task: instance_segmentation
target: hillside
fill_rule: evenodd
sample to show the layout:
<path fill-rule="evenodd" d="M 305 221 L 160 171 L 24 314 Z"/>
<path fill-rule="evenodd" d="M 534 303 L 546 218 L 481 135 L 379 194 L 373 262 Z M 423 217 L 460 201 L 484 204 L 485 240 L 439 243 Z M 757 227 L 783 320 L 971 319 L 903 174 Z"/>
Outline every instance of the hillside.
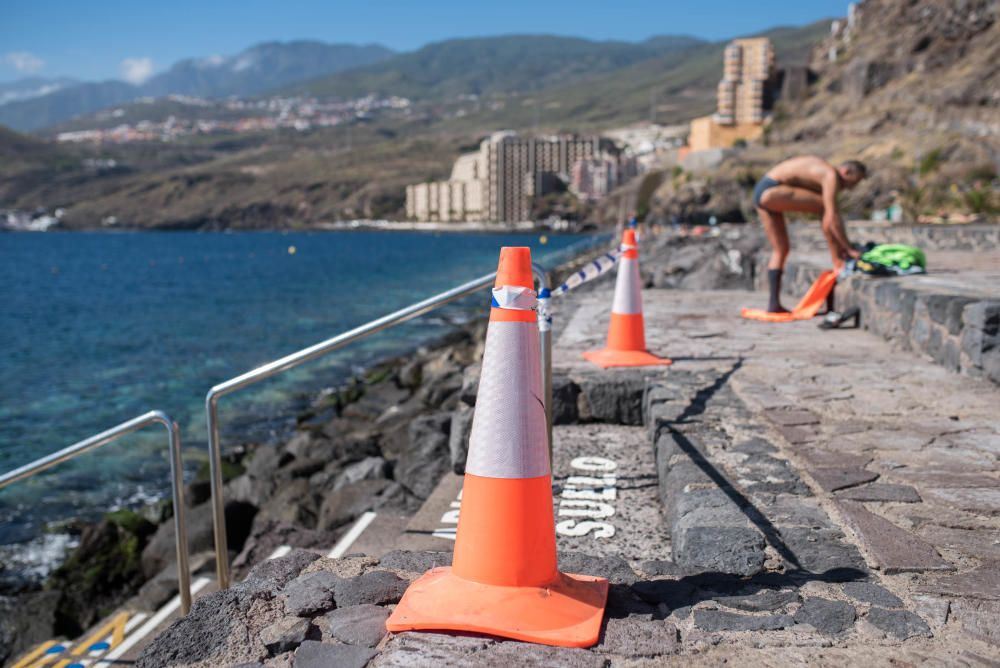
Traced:
<path fill-rule="evenodd" d="M 395 216 L 403 207 L 404 190 L 415 174 L 438 178 L 446 176 L 451 156 L 460 151 L 464 137 L 420 134 L 387 127 L 361 124 L 306 133 L 286 132 L 261 134 L 242 141 L 225 138 L 173 144 L 150 143 L 94 148 L 79 145 L 61 168 L 26 171 L 18 179 L 0 180 L 0 208 L 65 208 L 64 226 L 75 229 L 107 227 L 112 216 L 117 227 L 173 229 L 280 229 L 309 227 L 317 222 L 359 217 Z M 116 162 L 113 168 L 88 166 L 87 157 Z"/>
<path fill-rule="evenodd" d="M 831 141 L 850 141 L 866 157 L 879 158 L 899 149 L 901 161 L 941 148 L 943 160 L 968 152 L 983 160 L 996 160 L 1000 122 L 1000 6 L 990 0 L 922 0 L 910 3 L 870 0 L 860 7 L 855 28 L 827 38 L 815 51 L 812 66 L 820 78 L 811 97 L 798 107 L 789 109 L 772 136 L 779 142 Z M 836 50 L 836 60 L 829 60 L 830 49 Z"/>
<path fill-rule="evenodd" d="M 70 164 L 74 161 L 69 151 L 29 136 L 21 134 L 0 126 L 0 207 L 4 206 L 4 194 L 15 188 L 11 182 L 16 176 L 37 170 L 56 169 L 65 164 Z"/>
<path fill-rule="evenodd" d="M 17 165 L 21 165 L 38 159 L 40 153 L 44 153 L 54 150 L 50 144 L 0 126 L 0 165 L 11 167 Z"/>
<path fill-rule="evenodd" d="M 656 122 L 665 123 L 683 122 L 693 117 L 710 113 L 715 107 L 716 84 L 721 77 L 722 53 L 728 41 L 699 44 L 667 52 L 610 72 L 592 75 L 573 83 L 563 78 L 547 88 L 519 98 L 507 98 L 493 109 L 466 115 L 461 121 L 449 123 L 453 127 L 500 127 L 531 128 L 539 118 L 544 126 L 557 129 L 591 130 L 649 119 L 652 106 Z M 814 46 L 829 33 L 829 19 L 804 26 L 775 28 L 760 34 L 770 38 L 775 47 L 779 66 L 808 64 Z"/>
<path fill-rule="evenodd" d="M 701 44 L 701 40 L 687 36 L 662 36 L 640 43 L 591 41 L 584 39 L 546 35 L 513 35 L 498 37 L 457 39 L 431 44 L 411 53 L 400 54 L 377 64 L 307 82 L 289 89 L 293 93 L 349 98 L 369 94 L 398 95 L 417 100 L 443 100 L 459 96 L 487 96 L 506 93 L 536 91 L 557 84 L 618 70 L 634 63 Z"/>
<path fill-rule="evenodd" d="M 716 173 L 683 181 L 667 179 L 655 194 L 653 215 L 669 219 L 674 214 L 699 218 L 741 210 L 750 218 L 750 187 L 769 166 L 789 155 L 814 152 L 835 162 L 855 157 L 868 163 L 871 177 L 841 199 L 849 217 L 865 217 L 894 203 L 902 207 L 905 220 L 937 221 L 949 216 L 963 218 L 1000 215 L 1000 59 L 1000 5 L 990 0 L 918 0 L 902 3 L 891 0 L 867 0 L 860 6 L 853 28 L 845 26 L 833 36 L 828 33 L 812 52 L 811 67 L 817 78 L 804 100 L 780 102 L 765 140 L 728 159 Z M 711 199 L 697 195 L 703 189 L 715 193 Z"/>
<path fill-rule="evenodd" d="M 893 191 L 901 193 L 900 202 L 914 216 L 937 216 L 950 211 L 966 214 L 1000 213 L 1000 193 L 989 185 L 1000 168 L 1000 4 L 991 0 L 922 0 L 905 4 L 889 0 L 869 0 L 860 6 L 854 30 L 829 38 L 816 49 L 813 66 L 820 78 L 813 96 L 775 127 L 774 138 L 791 146 L 819 144 L 831 150 L 835 159 L 855 155 L 875 166 L 873 178 L 849 200 L 858 208 L 883 207 L 893 201 Z M 826 54 L 836 48 L 838 57 L 831 62 Z"/>
<path fill-rule="evenodd" d="M 145 97 L 174 94 L 204 97 L 251 96 L 297 82 L 377 62 L 391 55 L 391 51 L 379 45 L 328 44 L 309 41 L 296 41 L 287 43 L 273 42 L 257 45 L 231 56 L 184 60 L 140 85 L 116 81 L 70 85 L 48 94 L 0 105 L 0 123 L 22 131 L 37 130 L 82 115 Z"/>

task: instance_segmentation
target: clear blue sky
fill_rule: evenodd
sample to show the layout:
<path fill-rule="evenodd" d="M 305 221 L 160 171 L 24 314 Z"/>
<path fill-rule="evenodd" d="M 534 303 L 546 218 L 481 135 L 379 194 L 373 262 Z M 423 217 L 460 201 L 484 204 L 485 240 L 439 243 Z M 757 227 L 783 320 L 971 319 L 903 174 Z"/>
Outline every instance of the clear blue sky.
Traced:
<path fill-rule="evenodd" d="M 396 50 L 411 50 L 428 43 L 450 38 L 517 33 L 548 33 L 600 39 L 640 40 L 653 35 L 682 33 L 715 40 L 759 31 L 776 25 L 797 25 L 846 14 L 847 0 L 504 0 L 325 0 L 142 0 L 127 2 L 108 0 L 1 0 L 0 5 L 0 82 L 32 74 L 98 80 L 121 77 L 126 58 L 140 71 L 162 71 L 181 58 L 232 54 L 252 44 L 269 40 L 315 39 L 329 42 L 380 43 Z"/>

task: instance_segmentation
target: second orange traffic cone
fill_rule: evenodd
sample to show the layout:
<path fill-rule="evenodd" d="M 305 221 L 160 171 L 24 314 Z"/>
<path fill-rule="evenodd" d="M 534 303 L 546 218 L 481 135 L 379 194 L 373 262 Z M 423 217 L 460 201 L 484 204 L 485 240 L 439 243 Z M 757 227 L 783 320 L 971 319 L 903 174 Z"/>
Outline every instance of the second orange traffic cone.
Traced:
<path fill-rule="evenodd" d="M 516 246 L 501 249 L 471 436 L 452 566 L 432 569 L 411 584 L 385 625 L 389 631 L 448 630 L 481 633 L 550 645 L 586 648 L 597 643 L 608 591 L 607 579 L 561 573 L 557 567 L 550 464 L 540 377 L 540 348 L 535 319 L 530 250 Z"/>
<path fill-rule="evenodd" d="M 634 229 L 626 229 L 623 235 L 610 323 L 606 347 L 601 350 L 584 352 L 584 358 L 603 368 L 616 367 L 631 367 L 673 364 L 671 360 L 654 355 L 646 350 L 637 246 Z"/>

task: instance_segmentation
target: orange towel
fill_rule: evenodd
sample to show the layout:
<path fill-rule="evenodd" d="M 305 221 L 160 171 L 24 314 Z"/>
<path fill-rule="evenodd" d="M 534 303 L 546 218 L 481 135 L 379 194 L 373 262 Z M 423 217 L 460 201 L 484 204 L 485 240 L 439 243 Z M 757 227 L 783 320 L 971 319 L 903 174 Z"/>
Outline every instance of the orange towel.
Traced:
<path fill-rule="evenodd" d="M 817 314 L 836 284 L 836 274 L 831 270 L 822 272 L 805 295 L 790 313 L 773 313 L 760 309 L 751 309 L 745 308 L 741 310 L 741 317 L 748 319 L 770 322 L 785 322 L 811 319 Z"/>

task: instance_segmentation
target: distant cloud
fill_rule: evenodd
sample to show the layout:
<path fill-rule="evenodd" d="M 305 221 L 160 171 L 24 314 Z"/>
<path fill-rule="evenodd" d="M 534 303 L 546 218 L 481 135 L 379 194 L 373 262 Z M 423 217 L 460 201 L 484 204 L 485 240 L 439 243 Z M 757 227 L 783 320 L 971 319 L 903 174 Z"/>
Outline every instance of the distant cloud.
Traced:
<path fill-rule="evenodd" d="M 120 70 L 122 78 L 126 81 L 132 84 L 137 85 L 141 84 L 152 76 L 154 67 L 152 59 L 145 57 L 140 58 L 127 58 L 122 61 L 120 65 Z"/>
<path fill-rule="evenodd" d="M 42 59 L 29 52 L 9 52 L 0 57 L 0 62 L 8 66 L 12 67 L 19 72 L 24 73 L 35 73 L 39 71 L 44 67 L 45 63 Z"/>

